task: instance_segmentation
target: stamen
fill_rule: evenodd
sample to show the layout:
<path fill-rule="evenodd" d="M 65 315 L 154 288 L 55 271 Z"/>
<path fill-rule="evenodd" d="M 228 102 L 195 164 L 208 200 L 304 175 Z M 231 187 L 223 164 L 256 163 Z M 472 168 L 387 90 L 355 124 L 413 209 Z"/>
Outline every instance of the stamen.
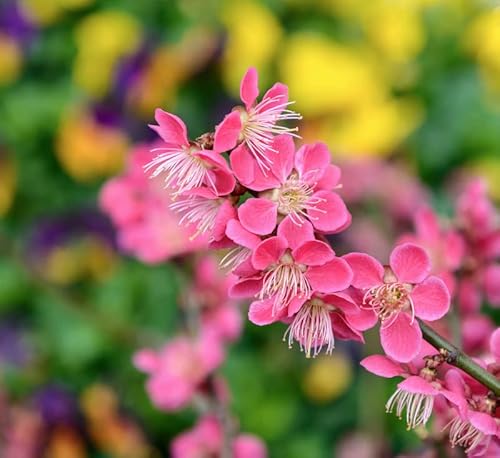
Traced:
<path fill-rule="evenodd" d="M 197 231 L 189 238 L 192 240 L 198 236 L 209 231 L 213 230 L 220 205 L 219 199 L 209 199 L 199 196 L 189 196 L 171 204 L 170 207 L 173 211 L 180 213 L 182 216 L 179 221 L 179 225 L 186 225 L 195 224 Z"/>
<path fill-rule="evenodd" d="M 251 255 L 252 251 L 245 247 L 241 246 L 237 246 L 229 250 L 221 260 L 220 259 L 219 266 L 222 268 L 232 270 L 246 260 Z"/>
<path fill-rule="evenodd" d="M 417 393 L 411 393 L 398 387 L 396 392 L 390 397 L 386 404 L 386 413 L 392 413 L 393 409 L 396 408 L 396 414 L 401 420 L 403 411 L 406 410 L 406 421 L 408 429 L 413 429 L 420 425 L 425 425 L 431 416 L 434 402 L 434 396 Z"/>
<path fill-rule="evenodd" d="M 335 342 L 328 306 L 320 301 L 312 300 L 303 305 L 286 331 L 283 338 L 284 341 L 288 340 L 288 347 L 292 348 L 294 340 L 298 341 L 300 346 L 300 350 L 305 352 L 307 358 L 313 357 L 314 359 L 321 351 L 322 347 L 326 345 L 326 354 L 332 354 Z"/>
<path fill-rule="evenodd" d="M 449 436 L 452 447 L 458 445 L 464 447 L 466 453 L 469 453 L 475 449 L 485 438 L 490 438 L 487 436 L 469 422 L 461 419 L 460 416 L 457 416 L 449 422 L 442 430 L 443 431 L 449 427 Z"/>

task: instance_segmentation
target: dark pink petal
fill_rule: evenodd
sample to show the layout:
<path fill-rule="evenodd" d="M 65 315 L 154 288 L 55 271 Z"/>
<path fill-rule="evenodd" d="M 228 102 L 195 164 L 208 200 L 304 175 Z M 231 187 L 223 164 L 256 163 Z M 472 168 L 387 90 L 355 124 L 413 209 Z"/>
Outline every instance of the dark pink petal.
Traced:
<path fill-rule="evenodd" d="M 467 401 L 464 397 L 457 394 L 451 391 L 445 389 L 441 389 L 440 394 L 444 396 L 449 402 L 457 408 L 461 417 L 464 418 L 466 417 L 468 410 L 468 405 Z"/>
<path fill-rule="evenodd" d="M 364 253 L 350 253 L 342 257 L 350 266 L 353 272 L 353 279 L 352 284 L 355 288 L 368 289 L 372 287 L 383 283 L 384 269 L 382 265 L 374 258 Z"/>
<path fill-rule="evenodd" d="M 291 317 L 297 313 L 302 306 L 308 299 L 307 297 L 303 296 L 297 296 L 292 299 L 287 308 L 287 317 Z"/>
<path fill-rule="evenodd" d="M 288 242 L 289 248 L 295 249 L 306 241 L 315 240 L 314 231 L 312 225 L 308 221 L 304 221 L 304 223 L 300 226 L 294 223 L 288 215 L 279 225 L 277 230 L 277 234 L 285 238 Z"/>
<path fill-rule="evenodd" d="M 248 278 L 244 278 L 239 281 L 235 283 L 229 288 L 228 293 L 229 297 L 234 298 L 240 298 L 255 297 L 259 293 L 262 288 L 263 281 L 261 277 L 252 277 Z"/>
<path fill-rule="evenodd" d="M 393 271 L 400 282 L 411 283 L 420 283 L 428 276 L 431 266 L 429 257 L 423 248 L 417 245 L 409 243 L 406 243 L 395 247 L 390 256 L 390 265 Z"/>
<path fill-rule="evenodd" d="M 418 376 L 411 376 L 398 384 L 398 387 L 408 392 L 416 394 L 432 395 L 435 396 L 440 392 L 432 386 L 429 382 Z"/>
<path fill-rule="evenodd" d="M 332 326 L 335 338 L 338 338 L 342 340 L 351 340 L 359 342 L 364 343 L 364 338 L 362 334 L 358 331 L 350 326 L 350 325 L 340 313 L 333 312 L 330 315 Z"/>
<path fill-rule="evenodd" d="M 259 275 L 259 271 L 254 268 L 250 257 L 249 257 L 233 269 L 232 273 L 235 275 L 239 277 L 255 277 Z"/>
<path fill-rule="evenodd" d="M 370 372 L 381 377 L 390 378 L 404 375 L 405 371 L 401 367 L 401 366 L 385 356 L 381 355 L 372 355 L 363 359 L 360 363 L 360 365 Z"/>
<path fill-rule="evenodd" d="M 312 194 L 310 201 L 320 199 L 320 203 L 315 203 L 312 207 L 307 210 L 309 218 L 313 223 L 315 228 L 319 231 L 325 233 L 335 233 L 345 229 L 350 224 L 351 216 L 343 200 L 338 194 L 328 191 L 322 190 Z"/>
<path fill-rule="evenodd" d="M 380 333 L 382 347 L 387 355 L 394 360 L 401 362 L 409 362 L 419 353 L 422 341 L 422 334 L 419 326 L 416 320 L 411 323 L 411 317 L 402 311 L 390 326 L 385 327 L 381 326 Z"/>
<path fill-rule="evenodd" d="M 317 240 L 310 240 L 305 242 L 293 250 L 292 254 L 296 263 L 303 264 L 309 266 L 317 266 L 322 265 L 334 258 L 334 253 L 331 247 L 327 243 Z"/>
<path fill-rule="evenodd" d="M 274 236 L 262 241 L 256 248 L 252 256 L 252 263 L 255 269 L 260 270 L 264 270 L 272 264 L 277 263 L 288 247 L 286 240 L 282 237 L 278 236 Z"/>
<path fill-rule="evenodd" d="M 235 110 L 228 114 L 216 128 L 214 138 L 214 151 L 219 152 L 223 152 L 231 150 L 237 145 L 240 133 L 242 128 L 242 124 L 239 111 Z"/>
<path fill-rule="evenodd" d="M 468 413 L 470 423 L 484 434 L 487 435 L 495 435 L 497 431 L 497 425 L 495 419 L 490 415 L 486 413 L 473 411 L 469 411 L 469 415 Z"/>
<path fill-rule="evenodd" d="M 244 228 L 253 233 L 259 235 L 266 235 L 272 233 L 276 227 L 277 219 L 277 204 L 270 200 L 262 198 L 250 198 L 241 205 L 238 210 L 238 216 L 241 223 Z"/>
<path fill-rule="evenodd" d="M 217 214 L 215 219 L 214 226 L 212 232 L 212 237 L 215 241 L 219 241 L 225 238 L 226 229 L 228 222 L 236 217 L 236 210 L 229 200 L 224 200 L 220 206 Z"/>
<path fill-rule="evenodd" d="M 323 174 L 316 184 L 315 189 L 318 190 L 324 189 L 329 191 L 337 187 L 340 181 L 341 177 L 341 170 L 337 165 L 329 164 L 324 170 Z"/>
<path fill-rule="evenodd" d="M 354 301 L 349 294 L 344 291 L 333 294 L 328 294 L 321 297 L 322 301 L 333 306 L 337 309 L 339 309 L 345 314 L 351 314 L 355 315 L 361 310 L 355 301 Z"/>
<path fill-rule="evenodd" d="M 500 328 L 498 328 L 491 334 L 490 341 L 490 350 L 496 359 L 500 360 Z"/>
<path fill-rule="evenodd" d="M 216 194 L 222 196 L 231 193 L 234 189 L 236 181 L 232 172 L 223 156 L 220 154 L 210 150 L 202 150 L 195 153 L 194 155 L 202 160 L 211 166 L 209 170 L 211 178 L 211 183 L 205 183 L 208 187 L 212 182 L 215 186 Z"/>
<path fill-rule="evenodd" d="M 263 96 L 261 104 L 258 105 L 260 106 L 264 105 L 262 109 L 267 111 L 277 106 L 285 104 L 288 102 L 288 90 L 287 86 L 281 83 L 275 83 Z"/>
<path fill-rule="evenodd" d="M 465 242 L 462 236 L 458 233 L 453 231 L 448 231 L 444 236 L 443 244 L 444 256 L 447 268 L 451 270 L 459 269 L 465 253 Z"/>
<path fill-rule="evenodd" d="M 259 237 L 245 229 L 238 220 L 232 219 L 227 223 L 226 230 L 226 235 L 234 242 L 244 247 L 252 249 L 256 247 L 260 243 L 261 239 Z"/>
<path fill-rule="evenodd" d="M 356 314 L 350 314 L 346 315 L 346 319 L 350 324 L 354 328 L 360 331 L 365 331 L 375 326 L 378 320 L 377 316 L 372 310 L 368 310 L 362 309 Z"/>
<path fill-rule="evenodd" d="M 461 312 L 469 314 L 478 312 L 481 307 L 481 291 L 476 283 L 473 278 L 463 276 L 465 277 L 461 279 L 458 288 L 457 297 Z"/>
<path fill-rule="evenodd" d="M 295 158 L 295 167 L 299 173 L 299 176 L 304 180 L 312 184 L 316 184 L 323 175 L 326 169 L 330 164 L 331 156 L 327 146 L 322 143 L 314 143 L 316 144 L 302 146 L 297 152 Z"/>
<path fill-rule="evenodd" d="M 187 130 L 183 121 L 177 116 L 159 109 L 155 109 L 155 119 L 158 125 L 150 125 L 149 127 L 156 131 L 163 140 L 167 143 L 175 145 L 188 145 L 189 143 L 187 136 Z"/>
<path fill-rule="evenodd" d="M 416 285 L 416 287 L 411 291 L 410 296 L 413 302 L 416 316 L 425 320 L 432 321 L 439 319 L 448 312 L 450 305 L 450 294 L 443 280 L 436 276 L 430 276 L 421 283 Z"/>
<path fill-rule="evenodd" d="M 484 271 L 483 278 L 484 282 L 484 286 L 486 297 L 489 303 L 493 306 L 500 306 L 500 264 L 490 264 Z"/>
<path fill-rule="evenodd" d="M 258 74 L 255 68 L 252 67 L 248 69 L 241 82 L 240 89 L 240 96 L 241 100 L 245 103 L 247 110 L 251 108 L 255 101 L 259 93 L 258 82 Z"/>
<path fill-rule="evenodd" d="M 257 301 L 252 302 L 249 308 L 248 317 L 251 322 L 259 326 L 266 325 L 270 324 L 277 321 L 282 317 L 275 313 L 277 312 L 273 313 L 274 303 L 274 298 L 268 298 L 268 299 Z"/>
<path fill-rule="evenodd" d="M 344 290 L 351 284 L 353 273 L 346 261 L 340 258 L 334 258 L 334 259 L 321 266 L 312 267 L 308 269 L 305 275 L 313 289 L 322 293 L 333 293 Z"/>
<path fill-rule="evenodd" d="M 295 152 L 295 146 L 291 135 L 283 134 L 274 137 L 272 147 L 276 152 L 276 153 L 272 155 L 272 164 L 271 169 L 274 176 L 279 180 L 281 184 L 285 182 L 289 176 L 293 168 Z"/>

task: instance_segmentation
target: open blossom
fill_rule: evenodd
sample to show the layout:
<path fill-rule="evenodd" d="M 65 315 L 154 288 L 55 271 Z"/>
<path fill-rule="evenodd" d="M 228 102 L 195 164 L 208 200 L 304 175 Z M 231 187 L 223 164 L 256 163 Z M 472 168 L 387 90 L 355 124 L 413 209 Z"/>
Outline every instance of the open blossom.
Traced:
<path fill-rule="evenodd" d="M 398 384 L 395 392 L 386 403 L 386 410 L 389 414 L 394 410 L 400 419 L 405 411 L 406 422 L 409 429 L 413 429 L 419 426 L 425 426 L 433 412 L 434 403 L 437 396 L 442 396 L 456 405 L 460 405 L 463 410 L 465 403 L 456 395 L 446 388 L 444 381 L 438 375 L 436 360 L 429 356 L 437 353 L 435 349 L 424 341 L 418 356 L 408 363 L 403 365 L 383 355 L 372 355 L 365 358 L 359 363 L 367 370 L 383 378 L 404 377 L 403 381 Z"/>
<path fill-rule="evenodd" d="M 189 431 L 183 433 L 178 436 L 172 441 L 170 449 L 172 458 L 190 458 L 217 457 L 221 455 L 224 444 L 223 429 L 219 420 L 215 416 L 207 415 L 200 419 L 196 425 Z M 232 440 L 230 445 L 231 455 L 235 458 L 267 458 L 267 453 L 266 448 L 263 442 L 255 436 L 248 434 L 240 434 Z"/>
<path fill-rule="evenodd" d="M 158 155 L 144 168 L 148 171 L 152 170 L 152 178 L 163 174 L 165 187 L 174 190 L 174 195 L 181 194 L 192 189 L 207 186 L 217 195 L 227 195 L 232 191 L 235 185 L 235 179 L 225 160 L 220 154 L 210 150 L 203 149 L 202 145 L 188 140 L 186 126 L 180 118 L 157 108 L 155 118 L 158 124 L 149 126 L 157 132 L 165 144 L 151 150 Z"/>
<path fill-rule="evenodd" d="M 380 333 L 382 346 L 386 354 L 397 361 L 406 362 L 412 360 L 420 350 L 422 339 L 422 333 L 415 317 L 430 321 L 437 320 L 446 314 L 450 305 L 450 296 L 445 284 L 440 278 L 428 275 L 430 270 L 430 259 L 421 247 L 407 243 L 397 246 L 391 253 L 389 266 L 384 268 L 377 260 L 366 254 L 360 253 L 351 253 L 343 257 L 351 265 L 354 275 L 352 285 L 364 292 L 362 306 L 373 310 L 378 316 L 381 322 Z"/>
<path fill-rule="evenodd" d="M 237 282 L 231 290 L 237 296 L 258 296 L 260 300 L 271 299 L 273 312 L 276 316 L 280 315 L 289 307 L 311 297 L 313 292 L 328 293 L 340 291 L 348 287 L 352 278 L 351 270 L 345 261 L 337 257 L 331 247 L 324 242 L 315 239 L 312 225 L 307 221 L 301 226 L 296 226 L 288 216 L 278 227 L 276 236 L 267 238 L 258 244 L 251 258 L 251 268 L 248 276 Z"/>
<path fill-rule="evenodd" d="M 152 401 L 159 409 L 170 410 L 177 410 L 187 406 L 209 374 L 215 370 L 221 363 L 224 356 L 224 352 L 220 342 L 213 334 L 205 333 L 196 340 L 191 340 L 187 337 L 178 337 L 167 343 L 158 351 L 147 349 L 140 350 L 134 356 L 134 365 L 149 376 L 146 386 L 147 391 Z"/>
<path fill-rule="evenodd" d="M 214 141 L 214 149 L 219 152 L 228 151 L 236 147 L 238 143 L 242 142 L 257 162 L 258 165 L 264 173 L 270 169 L 278 153 L 272 146 L 273 137 L 278 134 L 295 132 L 297 128 L 291 128 L 276 124 L 282 121 L 302 119 L 300 115 L 286 108 L 293 102 L 288 102 L 288 90 L 286 86 L 277 82 L 272 88 L 267 91 L 260 102 L 255 103 L 259 92 L 257 71 L 251 67 L 243 77 L 240 88 L 240 95 L 245 107 L 237 107 L 216 127 Z"/>
<path fill-rule="evenodd" d="M 340 196 L 331 190 L 338 186 L 340 178 L 340 169 L 330 163 L 330 154 L 325 144 L 305 145 L 296 152 L 292 136 L 284 134 L 273 138 L 273 148 L 278 152 L 266 175 L 262 172 L 246 147 L 242 145 L 233 151 L 230 158 L 232 167 L 239 181 L 248 188 L 260 192 L 257 198 L 251 198 L 241 205 L 238 212 L 240 222 L 248 230 L 259 235 L 266 235 L 272 233 L 279 219 L 288 216 L 297 225 L 301 225 L 305 221 L 310 221 L 318 232 L 333 233 L 345 229 L 351 221 L 351 216 Z"/>

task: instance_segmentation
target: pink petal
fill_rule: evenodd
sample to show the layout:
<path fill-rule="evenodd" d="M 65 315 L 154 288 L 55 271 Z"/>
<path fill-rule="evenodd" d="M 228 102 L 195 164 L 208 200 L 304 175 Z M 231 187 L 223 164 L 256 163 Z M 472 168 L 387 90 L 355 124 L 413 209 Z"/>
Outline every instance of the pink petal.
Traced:
<path fill-rule="evenodd" d="M 377 315 L 371 310 L 366 310 L 362 309 L 356 314 L 350 314 L 346 315 L 346 319 L 350 324 L 354 328 L 360 331 L 365 331 L 375 326 L 378 320 Z"/>
<path fill-rule="evenodd" d="M 259 235 L 267 235 L 273 232 L 276 226 L 277 220 L 277 204 L 270 200 L 262 198 L 249 198 L 238 208 L 238 216 L 241 223 L 244 228 L 253 233 Z"/>
<path fill-rule="evenodd" d="M 459 268 L 464 256 L 465 252 L 465 242 L 462 236 L 456 232 L 452 231 L 448 231 L 444 236 L 443 245 L 444 251 L 443 255 L 446 261 L 446 265 L 449 270 L 454 270 Z"/>
<path fill-rule="evenodd" d="M 355 315 L 355 314 L 359 313 L 360 309 L 356 302 L 351 298 L 351 296 L 344 291 L 342 291 L 337 293 L 324 295 L 321 298 L 325 303 L 330 304 L 343 312 L 343 314 Z"/>
<path fill-rule="evenodd" d="M 481 431 L 484 435 L 495 435 L 497 431 L 497 425 L 493 417 L 486 413 L 479 412 L 473 411 L 469 411 L 469 420 L 472 425 Z"/>
<path fill-rule="evenodd" d="M 236 217 L 236 210 L 232 204 L 229 200 L 224 200 L 220 206 L 217 214 L 215 219 L 214 226 L 212 232 L 212 236 L 215 241 L 219 241 L 225 238 L 226 227 L 228 222 Z"/>
<path fill-rule="evenodd" d="M 422 334 L 419 326 L 416 320 L 411 323 L 411 317 L 402 311 L 390 326 L 384 327 L 382 326 L 380 330 L 381 344 L 386 354 L 391 358 L 400 362 L 409 362 L 419 353 L 422 341 Z"/>
<path fill-rule="evenodd" d="M 250 278 L 244 278 L 237 282 L 232 285 L 231 286 L 228 291 L 229 298 L 245 298 L 254 297 L 261 291 L 263 282 L 262 277 L 252 277 Z"/>
<path fill-rule="evenodd" d="M 337 165 L 329 164 L 324 170 L 323 174 L 316 184 L 315 189 L 319 190 L 323 189 L 329 191 L 335 188 L 339 184 L 341 177 L 341 170 Z"/>
<path fill-rule="evenodd" d="M 334 259 L 321 266 L 312 267 L 308 269 L 305 275 L 313 289 L 319 292 L 326 293 L 334 293 L 346 289 L 351 283 L 353 275 L 352 271 L 346 261 L 340 258 L 334 258 Z"/>
<path fill-rule="evenodd" d="M 133 363 L 136 368 L 143 372 L 151 373 L 159 369 L 160 363 L 160 359 L 155 351 L 150 349 L 144 349 L 137 352 L 133 355 Z"/>
<path fill-rule="evenodd" d="M 188 380 L 178 377 L 154 376 L 147 381 L 146 385 L 146 389 L 153 403 L 159 408 L 169 411 L 174 410 L 178 410 L 185 407 L 190 401 L 194 393 L 196 386 Z"/>
<path fill-rule="evenodd" d="M 304 223 L 300 226 L 296 224 L 291 220 L 290 216 L 287 216 L 279 225 L 277 230 L 277 234 L 285 238 L 288 242 L 289 247 L 293 250 L 305 242 L 315 239 L 313 226 L 308 221 L 304 221 Z"/>
<path fill-rule="evenodd" d="M 331 156 L 327 146 L 322 143 L 314 143 L 316 144 L 302 146 L 297 152 L 295 158 L 295 167 L 299 173 L 300 177 L 310 183 L 316 184 L 323 175 L 326 169 L 330 164 Z"/>
<path fill-rule="evenodd" d="M 281 83 L 275 83 L 263 96 L 261 104 L 265 101 L 265 110 L 268 110 L 277 106 L 285 104 L 288 102 L 288 90 L 287 86 Z M 272 102 L 271 99 L 275 99 Z"/>
<path fill-rule="evenodd" d="M 195 155 L 207 163 L 212 166 L 209 171 L 213 184 L 214 184 L 217 195 L 222 196 L 231 193 L 234 189 L 236 182 L 235 178 L 224 157 L 220 154 L 213 151 L 203 150 L 196 153 Z M 209 186 L 209 183 L 205 184 Z"/>
<path fill-rule="evenodd" d="M 439 239 L 440 235 L 440 229 L 438 220 L 437 216 L 430 207 L 423 207 L 416 212 L 415 219 L 415 228 L 419 238 L 431 243 Z"/>
<path fill-rule="evenodd" d="M 273 313 L 274 298 L 268 298 L 268 299 L 257 301 L 252 302 L 250 306 L 248 316 L 250 321 L 255 324 L 261 326 L 270 324 L 274 322 L 279 321 L 281 315 L 279 316 L 275 313 Z"/>
<path fill-rule="evenodd" d="M 252 67 L 248 69 L 241 82 L 240 89 L 240 96 L 241 100 L 245 103 L 247 110 L 251 108 L 255 101 L 259 93 L 258 84 L 258 74 L 255 68 Z"/>
<path fill-rule="evenodd" d="M 486 296 L 489 303 L 494 306 L 500 306 L 500 264 L 490 264 L 484 271 L 484 287 Z"/>
<path fill-rule="evenodd" d="M 295 147 L 292 135 L 283 134 L 274 137 L 272 147 L 277 152 L 272 157 L 272 164 L 271 169 L 274 176 L 282 183 L 286 181 L 292 171 L 294 163 Z"/>
<path fill-rule="evenodd" d="M 395 247 L 390 256 L 390 265 L 393 271 L 400 282 L 413 283 L 420 283 L 428 276 L 431 266 L 429 257 L 423 248 L 417 245 L 409 243 L 406 243 Z"/>
<path fill-rule="evenodd" d="M 246 230 L 237 219 L 232 219 L 227 223 L 226 230 L 226 235 L 234 242 L 244 247 L 251 249 L 255 248 L 259 244 L 261 240 L 258 236 Z"/>
<path fill-rule="evenodd" d="M 214 151 L 219 152 L 223 152 L 231 150 L 237 145 L 242 126 L 240 115 L 240 113 L 236 110 L 229 113 L 231 114 L 226 115 L 222 122 L 216 126 L 214 138 Z"/>
<path fill-rule="evenodd" d="M 311 240 L 305 242 L 291 252 L 296 263 L 303 264 L 310 266 L 317 266 L 322 265 L 334 258 L 334 253 L 331 247 L 327 243 L 317 240 Z"/>
<path fill-rule="evenodd" d="M 322 190 L 313 194 L 310 200 L 322 199 L 321 201 L 307 210 L 308 215 L 317 230 L 324 233 L 334 233 L 342 231 L 350 224 L 351 216 L 342 198 L 338 194 L 328 191 Z"/>
<path fill-rule="evenodd" d="M 440 392 L 433 387 L 430 383 L 418 376 L 411 376 L 398 384 L 398 387 L 402 389 L 411 393 L 429 395 L 436 395 Z"/>
<path fill-rule="evenodd" d="M 260 270 L 264 270 L 272 264 L 277 263 L 288 247 L 286 240 L 283 237 L 275 236 L 262 241 L 255 250 L 252 256 L 252 263 L 255 269 Z"/>
<path fill-rule="evenodd" d="M 376 375 L 387 378 L 391 378 L 397 376 L 401 376 L 405 374 L 405 371 L 401 367 L 401 366 L 385 356 L 381 355 L 372 355 L 363 359 L 360 363 L 360 365 L 370 372 Z"/>
<path fill-rule="evenodd" d="M 498 328 L 491 334 L 490 339 L 490 350 L 492 354 L 493 354 L 495 358 L 500 360 L 500 328 Z"/>
<path fill-rule="evenodd" d="M 263 442 L 258 438 L 252 435 L 246 434 L 240 434 L 234 439 L 233 444 L 233 454 L 234 458 L 267 458 L 267 451 L 265 446 Z"/>
<path fill-rule="evenodd" d="M 364 339 L 362 333 L 352 328 L 350 325 L 340 313 L 334 312 L 330 314 L 332 326 L 335 338 L 338 338 L 342 340 L 351 340 L 359 342 L 364 343 Z"/>
<path fill-rule="evenodd" d="M 416 316 L 425 320 L 432 321 L 439 319 L 448 312 L 450 305 L 450 294 L 443 280 L 436 276 L 430 276 L 421 283 L 416 285 L 410 294 L 412 300 L 414 305 Z"/>
<path fill-rule="evenodd" d="M 307 297 L 303 296 L 297 296 L 292 299 L 287 308 L 288 310 L 288 317 L 291 317 L 299 311 L 302 306 L 308 299 Z"/>
<path fill-rule="evenodd" d="M 155 109 L 155 119 L 158 125 L 150 125 L 149 127 L 156 131 L 163 140 L 167 143 L 175 145 L 188 145 L 189 143 L 187 136 L 187 130 L 183 121 L 177 116 L 159 109 Z"/>
<path fill-rule="evenodd" d="M 355 288 L 368 289 L 372 287 L 383 283 L 384 269 L 382 265 L 374 258 L 364 253 L 349 253 L 341 258 L 345 259 L 350 266 L 353 272 L 353 279 L 352 284 Z"/>

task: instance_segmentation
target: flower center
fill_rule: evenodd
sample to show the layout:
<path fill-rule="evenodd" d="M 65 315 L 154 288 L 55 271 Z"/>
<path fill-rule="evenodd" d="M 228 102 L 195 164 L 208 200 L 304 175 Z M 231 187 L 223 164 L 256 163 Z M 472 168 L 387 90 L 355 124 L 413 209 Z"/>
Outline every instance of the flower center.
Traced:
<path fill-rule="evenodd" d="M 300 344 L 300 350 L 305 352 L 306 358 L 315 357 L 320 353 L 322 347 L 326 345 L 326 354 L 331 354 L 334 348 L 334 337 L 330 314 L 334 307 L 327 304 L 318 298 L 313 298 L 305 303 L 300 309 L 289 326 L 284 335 L 283 340 L 288 340 L 288 346 L 291 348 L 295 339 Z"/>
<path fill-rule="evenodd" d="M 411 309 L 412 313 L 412 321 L 414 317 L 414 306 L 409 294 L 411 286 L 406 284 L 396 282 L 394 283 L 386 283 L 382 285 L 373 287 L 366 292 L 363 299 L 363 304 L 368 305 L 375 312 L 382 322 L 384 326 L 388 326 L 393 323 L 400 311 L 404 310 Z"/>
<path fill-rule="evenodd" d="M 301 264 L 296 264 L 289 250 L 280 258 L 279 263 L 271 265 L 267 272 L 265 273 L 263 281 L 263 287 L 259 295 L 260 300 L 266 297 L 274 297 L 273 314 L 277 313 L 289 305 L 293 298 L 302 298 L 310 296 L 312 289 L 305 275 L 306 266 Z"/>

